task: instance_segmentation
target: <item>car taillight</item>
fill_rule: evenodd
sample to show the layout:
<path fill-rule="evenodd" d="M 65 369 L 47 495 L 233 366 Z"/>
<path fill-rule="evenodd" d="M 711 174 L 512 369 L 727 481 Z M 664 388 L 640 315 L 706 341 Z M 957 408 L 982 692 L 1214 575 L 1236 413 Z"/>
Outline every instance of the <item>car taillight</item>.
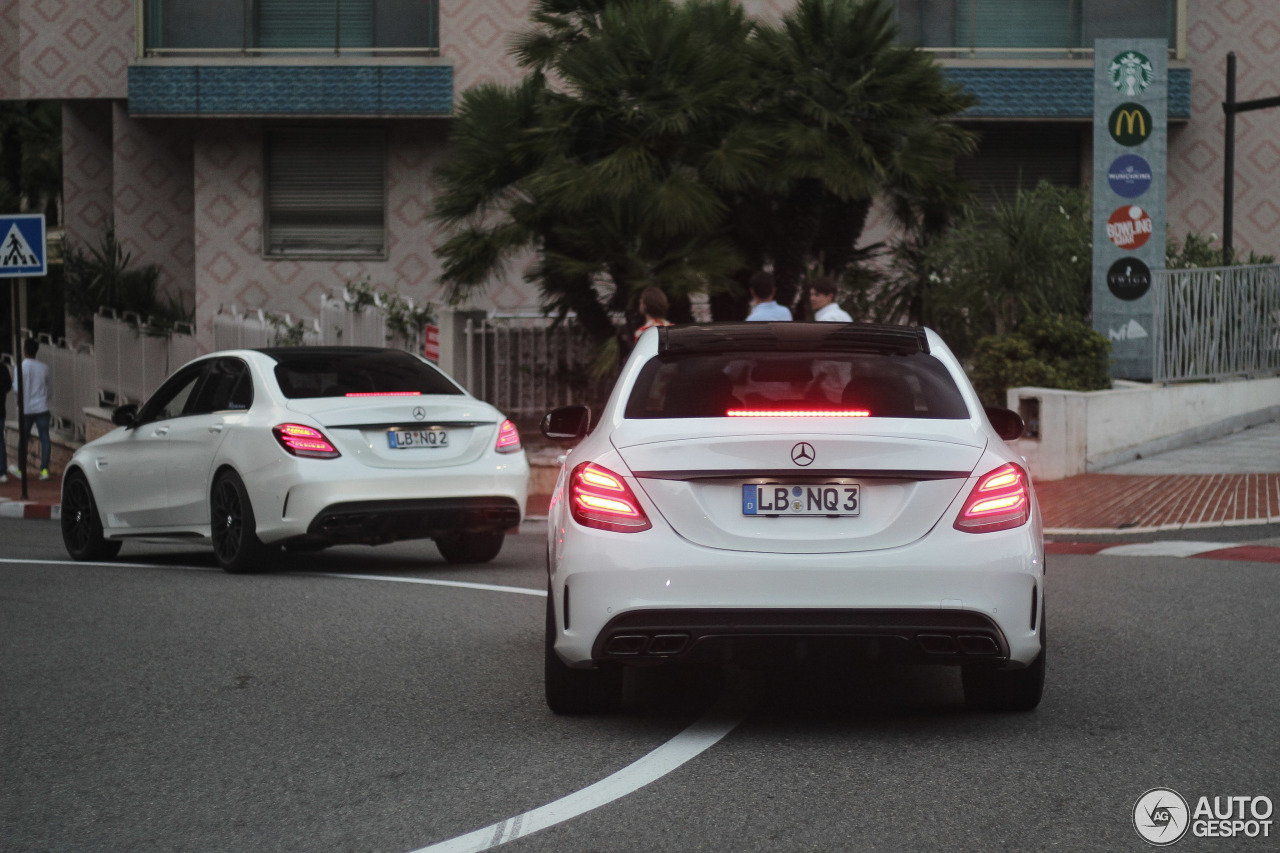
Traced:
<path fill-rule="evenodd" d="M 500 453 L 509 453 L 521 450 L 521 443 L 518 430 L 511 420 L 507 419 L 500 426 L 495 446 L 495 450 Z"/>
<path fill-rule="evenodd" d="M 618 532 L 638 532 L 650 529 L 652 525 L 640 505 L 634 494 L 620 476 L 605 468 L 590 462 L 584 462 L 574 469 L 571 476 L 569 501 L 572 517 L 580 524 L 587 527 Z"/>
<path fill-rule="evenodd" d="M 1030 512 L 1029 480 L 1026 471 L 1016 464 L 1009 463 L 984 475 L 974 487 L 965 502 L 954 524 L 955 528 L 964 532 L 979 533 L 1010 529 L 1020 526 L 1029 520 Z"/>
<path fill-rule="evenodd" d="M 273 427 L 273 434 L 284 449 L 295 456 L 313 458 L 338 458 L 341 454 L 337 449 L 319 430 L 299 424 L 285 423 Z"/>

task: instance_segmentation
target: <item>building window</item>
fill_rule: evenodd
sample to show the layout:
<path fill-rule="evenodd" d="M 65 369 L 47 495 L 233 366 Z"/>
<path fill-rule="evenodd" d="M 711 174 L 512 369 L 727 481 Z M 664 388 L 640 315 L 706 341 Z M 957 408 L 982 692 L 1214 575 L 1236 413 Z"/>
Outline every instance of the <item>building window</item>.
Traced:
<path fill-rule="evenodd" d="M 979 134 L 978 149 L 973 156 L 957 159 L 956 174 L 970 183 L 979 202 L 988 206 L 997 200 L 1012 201 L 1019 189 L 1032 190 L 1042 180 L 1058 186 L 1084 187 L 1084 170 L 1085 134 L 1093 132 L 1091 126 L 1082 124 L 984 123 L 968 126 Z"/>
<path fill-rule="evenodd" d="M 385 256 L 386 140 L 383 131 L 314 128 L 269 131 L 266 136 L 266 188 L 264 234 L 265 253 L 269 256 L 317 255 L 367 258 Z"/>
<path fill-rule="evenodd" d="M 149 52 L 162 54 L 166 51 L 200 50 L 255 51 L 352 51 L 385 50 L 436 53 L 439 46 L 438 19 L 438 0 L 142 0 L 145 46 Z"/>

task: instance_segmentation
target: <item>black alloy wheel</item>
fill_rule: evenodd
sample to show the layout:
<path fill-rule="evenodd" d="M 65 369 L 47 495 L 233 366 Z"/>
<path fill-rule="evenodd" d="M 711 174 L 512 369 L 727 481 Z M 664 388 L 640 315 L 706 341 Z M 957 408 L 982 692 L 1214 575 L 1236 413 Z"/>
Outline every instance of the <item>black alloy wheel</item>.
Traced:
<path fill-rule="evenodd" d="M 235 574 L 260 572 L 266 569 L 264 559 L 268 548 L 257 538 L 254 513 L 243 483 L 236 473 L 228 471 L 218 476 L 213 485 L 211 496 L 211 534 L 216 560 L 224 571 Z"/>
<path fill-rule="evenodd" d="M 61 512 L 61 529 L 64 545 L 69 555 L 77 561 L 110 560 L 118 554 L 122 546 L 120 541 L 106 540 L 95 500 L 86 477 L 76 468 L 66 474 L 63 488 Z"/>
<path fill-rule="evenodd" d="M 462 532 L 436 538 L 435 541 L 438 549 L 446 561 L 457 564 L 477 564 L 492 561 L 500 552 L 504 544 L 505 532 Z"/>
<path fill-rule="evenodd" d="M 546 608 L 546 624 L 544 646 L 544 676 L 545 696 L 549 709 L 558 715 L 603 714 L 617 712 L 622 706 L 624 683 L 624 671 L 621 665 L 614 663 L 599 663 L 595 669 L 572 669 L 562 662 L 554 649 L 556 632 L 553 590 L 549 583 Z"/>
<path fill-rule="evenodd" d="M 1028 667 L 1018 670 L 1000 670 L 985 664 L 970 664 L 962 667 L 962 683 L 966 705 L 973 710 L 1003 712 L 1027 712 L 1035 709 L 1041 701 L 1045 681 L 1047 648 L 1047 625 L 1043 609 L 1040 618 L 1041 651 L 1035 661 Z"/>

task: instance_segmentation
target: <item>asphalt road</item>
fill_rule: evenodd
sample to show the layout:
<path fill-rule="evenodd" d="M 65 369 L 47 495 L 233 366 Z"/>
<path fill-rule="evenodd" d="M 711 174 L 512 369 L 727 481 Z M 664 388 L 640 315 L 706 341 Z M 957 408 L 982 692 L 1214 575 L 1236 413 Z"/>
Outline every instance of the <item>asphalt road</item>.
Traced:
<path fill-rule="evenodd" d="M 1280 565 L 1190 559 L 1054 557 L 1049 564 L 1050 659 L 1045 700 L 1033 714 L 993 715 L 964 711 L 957 673 L 948 669 L 850 668 L 843 671 L 647 673 L 631 682 L 628 710 L 612 717 L 559 718 L 541 702 L 542 538 L 537 529 L 511 538 L 496 562 L 480 568 L 450 568 L 428 543 L 337 549 L 288 561 L 269 575 L 236 577 L 217 572 L 206 550 L 129 544 L 113 567 L 65 563 L 55 523 L 0 520 L 0 851 L 355 851 L 408 853 L 511 818 L 580 791 L 648 755 L 699 721 L 743 719 L 721 740 L 635 792 L 503 846 L 518 851 L 1144 850 L 1132 823 L 1134 802 L 1151 787 L 1172 787 L 1194 804 L 1199 797 L 1264 796 L 1280 802 L 1280 612 Z M 1278 816 L 1268 839 L 1183 837 L 1175 850 L 1277 850 Z M 406 582 L 440 580 L 523 589 L 533 593 Z"/>

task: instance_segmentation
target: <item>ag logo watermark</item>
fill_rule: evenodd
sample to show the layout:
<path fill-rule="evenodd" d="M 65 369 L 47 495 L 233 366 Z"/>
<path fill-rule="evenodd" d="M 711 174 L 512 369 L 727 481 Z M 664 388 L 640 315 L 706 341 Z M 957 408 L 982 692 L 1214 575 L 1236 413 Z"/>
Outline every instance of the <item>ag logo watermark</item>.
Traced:
<path fill-rule="evenodd" d="M 1134 805 L 1133 822 L 1135 829 L 1143 839 L 1154 846 L 1168 846 L 1180 840 L 1190 831 L 1196 838 L 1235 838 L 1258 839 L 1271 837 L 1273 804 L 1268 796 L 1200 796 L 1193 809 L 1177 791 L 1166 788 L 1154 788 L 1143 794 Z"/>
<path fill-rule="evenodd" d="M 1156 846 L 1165 846 L 1175 843 L 1184 836 L 1189 826 L 1189 814 L 1186 801 L 1175 791 L 1165 788 L 1155 788 L 1145 792 L 1134 805 L 1133 822 L 1138 833 L 1145 841 Z"/>

